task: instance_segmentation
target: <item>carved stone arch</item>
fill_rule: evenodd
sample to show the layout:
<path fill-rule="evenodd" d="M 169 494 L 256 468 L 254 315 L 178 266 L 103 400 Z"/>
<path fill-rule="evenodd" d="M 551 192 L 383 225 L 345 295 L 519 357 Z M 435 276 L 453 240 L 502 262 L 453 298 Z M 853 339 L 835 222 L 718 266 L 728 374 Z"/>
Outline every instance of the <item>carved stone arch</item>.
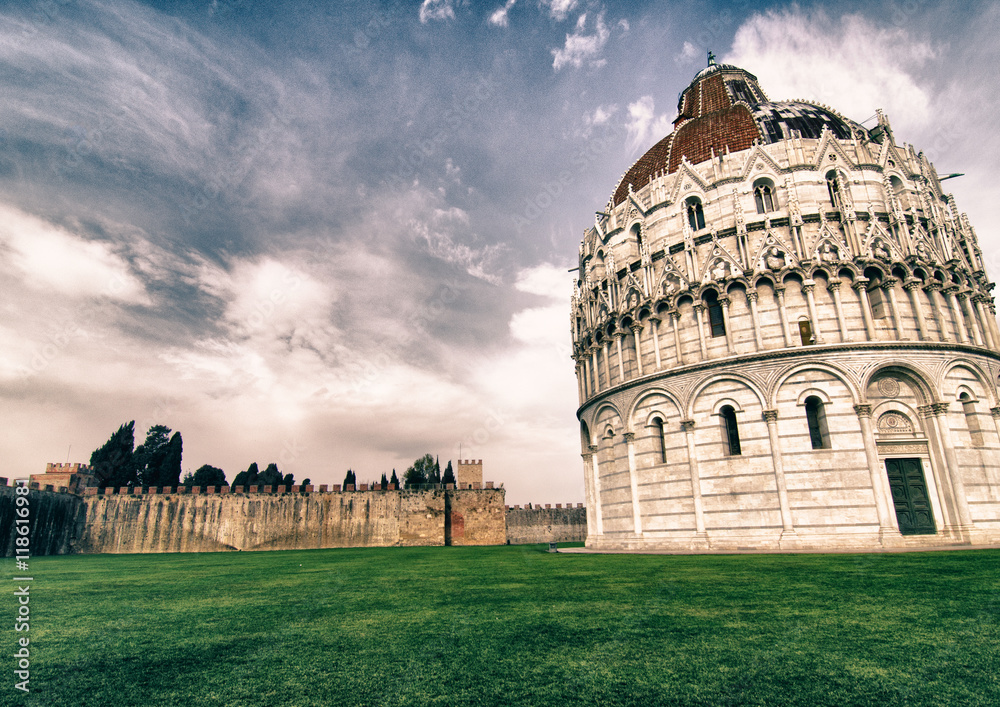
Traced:
<path fill-rule="evenodd" d="M 927 430 L 919 413 L 907 404 L 899 401 L 883 401 L 872 407 L 872 420 L 876 438 L 883 438 L 887 436 L 909 436 L 914 437 L 927 435 Z"/>
<path fill-rule="evenodd" d="M 737 399 L 725 397 L 726 398 L 721 398 L 715 401 L 712 408 L 712 415 L 720 415 L 721 408 L 728 406 L 733 408 L 734 412 L 740 413 L 745 412 Z"/>
<path fill-rule="evenodd" d="M 742 287 L 747 292 L 751 290 L 750 282 L 746 277 L 741 275 L 741 276 L 734 278 L 730 282 L 726 284 L 725 291 L 725 296 L 731 296 L 731 291 L 737 287 Z"/>
<path fill-rule="evenodd" d="M 776 276 L 776 274 L 768 273 L 757 273 L 752 278 L 752 286 L 754 290 L 762 283 L 766 283 L 772 288 L 777 286 L 780 281 Z"/>
<path fill-rule="evenodd" d="M 589 449 L 595 442 L 591 434 L 588 426 L 585 420 L 580 419 L 580 428 L 582 452 L 587 453 Z"/>
<path fill-rule="evenodd" d="M 981 386 L 988 400 L 990 407 L 995 407 L 1000 401 L 997 397 L 996 388 L 992 381 L 992 377 L 973 361 L 963 358 L 958 358 L 948 361 L 942 368 L 940 379 L 943 388 L 949 376 L 955 369 L 960 368 L 964 369 L 971 373 Z M 974 392 L 969 386 L 965 386 L 973 399 L 978 399 L 982 396 Z M 946 390 L 942 390 L 942 399 L 951 399 Z M 956 393 L 954 399 L 958 399 Z"/>
<path fill-rule="evenodd" d="M 586 423 L 594 436 L 595 442 L 599 438 L 603 437 L 606 432 L 606 425 L 601 423 L 599 429 L 597 421 L 606 410 L 612 413 L 612 420 L 617 420 L 619 428 L 623 428 L 623 418 L 619 409 L 612 401 L 603 400 L 591 410 L 586 413 L 582 418 Z"/>
<path fill-rule="evenodd" d="M 867 402 L 867 391 L 875 379 L 881 376 L 889 377 L 904 378 L 917 393 L 922 405 L 931 404 L 940 397 L 937 388 L 933 383 L 934 377 L 928 372 L 912 362 L 900 360 L 890 360 L 881 362 L 866 372 L 861 388 L 865 399 L 863 402 Z M 884 397 L 893 398 L 889 390 L 881 391 Z"/>
<path fill-rule="evenodd" d="M 901 261 L 904 257 L 894 236 L 884 229 L 876 218 L 870 222 L 863 241 L 864 256 L 885 262 Z"/>
<path fill-rule="evenodd" d="M 827 229 L 825 234 L 821 233 L 812 252 L 814 260 L 820 263 L 831 265 L 850 261 L 850 251 L 845 242 Z"/>
<path fill-rule="evenodd" d="M 771 407 L 775 407 L 777 403 L 777 397 L 780 390 L 791 377 L 806 370 L 817 370 L 825 372 L 840 381 L 849 390 L 852 400 L 852 404 L 858 404 L 863 398 L 863 390 L 855 376 L 851 375 L 851 372 L 837 365 L 819 361 L 812 361 L 793 365 L 776 377 L 769 387 L 767 398 Z"/>
<path fill-rule="evenodd" d="M 727 380 L 734 381 L 744 385 L 755 395 L 762 409 L 766 408 L 766 397 L 759 385 L 748 377 L 735 373 L 729 372 L 725 372 L 715 376 L 713 376 L 701 381 L 688 392 L 685 404 L 686 417 L 691 418 L 694 413 L 694 405 L 703 391 L 708 387 L 720 381 Z"/>
<path fill-rule="evenodd" d="M 832 401 L 828 394 L 820 388 L 816 387 L 812 387 L 804 389 L 800 392 L 796 400 L 796 404 L 799 406 L 805 406 L 807 399 L 811 397 L 815 397 L 822 401 L 824 405 L 830 405 Z"/>
<path fill-rule="evenodd" d="M 639 394 L 635 398 L 630 405 L 627 419 L 634 425 L 636 412 L 646 398 L 657 395 L 665 397 L 674 407 L 676 416 L 681 417 L 683 408 L 675 395 L 669 391 L 661 387 L 652 387 L 644 390 Z M 652 418 L 658 410 L 654 409 L 647 416 L 644 425 L 648 426 Z M 661 411 L 661 414 L 665 415 L 664 421 L 670 417 L 665 411 Z"/>

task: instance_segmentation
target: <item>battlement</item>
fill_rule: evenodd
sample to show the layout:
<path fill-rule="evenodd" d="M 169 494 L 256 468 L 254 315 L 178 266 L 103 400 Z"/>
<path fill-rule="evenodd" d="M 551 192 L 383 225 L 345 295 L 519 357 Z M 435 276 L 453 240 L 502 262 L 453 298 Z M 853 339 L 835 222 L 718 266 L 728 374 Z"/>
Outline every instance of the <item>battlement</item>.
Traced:
<path fill-rule="evenodd" d="M 456 473 L 456 480 L 458 488 L 466 488 L 466 484 L 474 486 L 483 483 L 483 463 L 480 458 L 479 460 L 459 460 L 457 464 Z"/>
<path fill-rule="evenodd" d="M 90 465 L 80 463 L 47 463 L 45 473 L 48 474 L 54 473 L 69 474 L 79 473 L 88 474 L 92 473 Z"/>
<path fill-rule="evenodd" d="M 331 485 L 321 485 L 317 488 L 313 485 L 273 486 L 209 486 L 147 487 L 135 486 L 101 488 L 94 486 L 82 489 L 82 493 L 87 496 L 136 495 L 171 495 L 175 494 L 196 495 L 222 495 L 226 494 L 247 495 L 264 495 L 275 496 L 291 494 L 331 494 L 380 492 L 393 491 L 410 492 L 442 490 L 487 490 L 502 489 L 503 485 L 496 486 L 493 481 L 475 484 L 422 484 L 410 489 L 399 489 L 396 484 L 364 484 L 343 486 L 339 484 Z M 0 478 L 0 485 L 4 485 L 7 481 Z"/>

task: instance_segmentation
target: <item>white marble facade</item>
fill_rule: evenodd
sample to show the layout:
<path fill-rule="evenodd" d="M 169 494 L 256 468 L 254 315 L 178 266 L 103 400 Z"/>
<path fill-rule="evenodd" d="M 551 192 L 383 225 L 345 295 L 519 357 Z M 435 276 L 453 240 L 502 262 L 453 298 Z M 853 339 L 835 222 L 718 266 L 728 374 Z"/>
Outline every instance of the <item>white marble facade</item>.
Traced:
<path fill-rule="evenodd" d="M 991 291 L 974 231 L 922 153 L 895 142 L 890 124 L 880 112 L 872 129 L 854 123 L 824 105 L 768 102 L 752 74 L 731 65 L 711 65 L 684 91 L 675 130 L 630 169 L 583 239 L 571 323 L 580 399 L 579 418 L 587 495 L 588 547 L 598 549 L 762 549 L 855 548 L 1000 542 L 1000 338 Z M 749 126 L 758 131 L 749 141 L 738 136 Z"/>

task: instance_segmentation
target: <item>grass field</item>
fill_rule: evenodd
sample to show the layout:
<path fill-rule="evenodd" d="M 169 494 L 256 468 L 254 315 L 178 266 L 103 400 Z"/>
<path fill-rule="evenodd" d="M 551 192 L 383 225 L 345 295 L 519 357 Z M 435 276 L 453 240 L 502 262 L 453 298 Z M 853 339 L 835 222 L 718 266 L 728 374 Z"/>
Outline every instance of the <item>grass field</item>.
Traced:
<path fill-rule="evenodd" d="M 1000 705 L 1000 551 L 863 555 L 664 556 L 549 554 L 540 546 L 474 548 L 382 548 L 246 553 L 52 557 L 31 559 L 31 694 L 16 692 L 11 667 L 0 690 L 0 704 L 73 705 Z M 1 604 L 12 626 L 16 610 L 11 589 Z M 4 655 L 13 654 L 15 634 L 8 628 Z M 4 561 L 8 578 L 14 575 L 12 560 Z"/>

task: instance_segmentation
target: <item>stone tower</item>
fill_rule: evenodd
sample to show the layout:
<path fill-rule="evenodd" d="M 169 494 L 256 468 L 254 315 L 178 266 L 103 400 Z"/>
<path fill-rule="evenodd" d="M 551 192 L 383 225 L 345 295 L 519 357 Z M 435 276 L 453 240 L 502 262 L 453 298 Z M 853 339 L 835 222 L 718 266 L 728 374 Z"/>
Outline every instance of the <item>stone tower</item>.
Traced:
<path fill-rule="evenodd" d="M 624 175 L 581 243 L 571 322 L 588 511 L 589 548 L 868 548 L 1000 541 L 1000 338 L 991 290 L 974 230 L 922 152 L 898 143 L 882 111 L 869 129 L 820 104 L 769 101 L 753 75 L 739 67 L 712 63 L 681 93 L 673 132 L 651 148 Z"/>

